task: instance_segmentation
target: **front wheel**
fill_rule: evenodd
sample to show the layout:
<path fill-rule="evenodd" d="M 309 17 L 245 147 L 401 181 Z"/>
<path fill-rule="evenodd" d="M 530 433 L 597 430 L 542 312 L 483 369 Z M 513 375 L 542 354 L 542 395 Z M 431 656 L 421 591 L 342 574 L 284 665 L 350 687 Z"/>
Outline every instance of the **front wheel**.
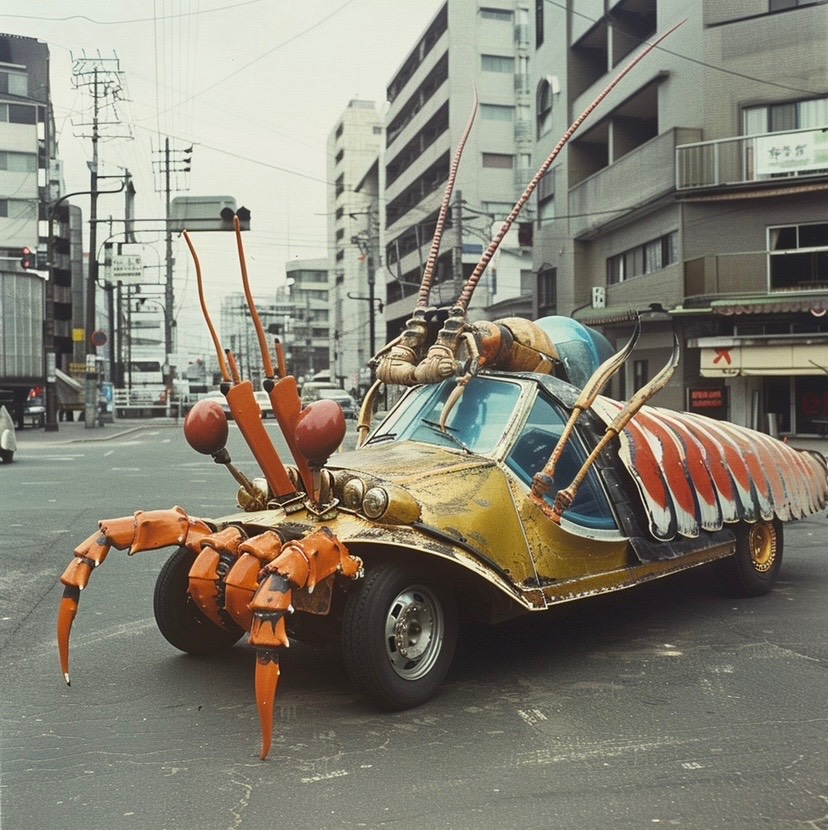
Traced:
<path fill-rule="evenodd" d="M 457 607 L 452 591 L 432 578 L 425 578 L 412 569 L 393 563 L 385 563 L 368 570 L 358 590 L 350 595 L 345 606 L 342 633 L 344 659 L 349 676 L 356 687 L 379 706 L 389 710 L 401 710 L 419 705 L 431 698 L 444 679 L 453 657 L 457 636 Z"/>
<path fill-rule="evenodd" d="M 783 532 L 781 522 L 775 519 L 771 521 L 759 521 L 750 524 L 742 523 L 736 527 L 736 554 L 719 561 L 719 573 L 726 587 L 731 593 L 745 597 L 758 596 L 769 592 L 775 584 L 781 567 L 783 554 Z"/>
<path fill-rule="evenodd" d="M 169 643 L 183 652 L 195 655 L 211 654 L 227 649 L 240 639 L 244 631 L 229 621 L 227 629 L 220 627 L 203 614 L 189 594 L 189 571 L 196 557 L 194 552 L 182 547 L 177 550 L 166 560 L 157 578 L 154 595 L 154 614 L 160 632 Z"/>
<path fill-rule="evenodd" d="M 8 450 L 2 449 L 4 450 L 0 450 L 0 459 L 5 463 L 12 463 L 14 454 L 13 450 Z"/>

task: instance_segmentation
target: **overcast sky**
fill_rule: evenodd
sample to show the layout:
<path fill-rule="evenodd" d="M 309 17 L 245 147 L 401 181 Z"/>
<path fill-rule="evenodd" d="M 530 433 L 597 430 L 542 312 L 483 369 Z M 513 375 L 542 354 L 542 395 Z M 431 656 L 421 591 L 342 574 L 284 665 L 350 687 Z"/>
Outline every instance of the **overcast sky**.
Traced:
<path fill-rule="evenodd" d="M 45 40 L 50 49 L 52 97 L 68 192 L 89 190 L 91 97 L 73 84 L 73 67 L 81 57 L 118 58 L 127 98 L 119 110 L 119 126 L 102 129 L 102 135 L 131 133 L 132 139 L 110 137 L 100 143 L 100 174 L 117 175 L 127 167 L 135 180 L 137 217 L 161 217 L 164 210 L 157 174 L 166 137 L 175 151 L 194 145 L 191 173 L 178 179 L 187 188 L 176 195 L 232 195 L 252 211 L 251 231 L 244 238 L 255 295 L 272 299 L 275 284 L 283 281 L 287 260 L 326 256 L 326 137 L 351 99 L 360 98 L 384 103 L 386 85 L 444 0 L 142 0 L 0 0 L 0 31 Z M 216 318 L 220 295 L 241 289 L 233 234 L 194 234 Z M 191 311 L 197 302 L 193 271 L 183 240 L 176 240 L 176 311 L 179 322 L 179 350 L 187 352 L 202 342 L 203 325 Z M 122 196 L 99 197 L 98 217 L 122 216 Z M 163 261 L 164 247 L 160 233 L 158 243 L 145 250 L 145 264 Z M 98 243 L 109 235 L 109 228 L 99 228 Z M 76 201 L 88 213 L 88 199 L 79 196 Z M 103 181 L 100 189 L 119 186 L 117 181 Z"/>

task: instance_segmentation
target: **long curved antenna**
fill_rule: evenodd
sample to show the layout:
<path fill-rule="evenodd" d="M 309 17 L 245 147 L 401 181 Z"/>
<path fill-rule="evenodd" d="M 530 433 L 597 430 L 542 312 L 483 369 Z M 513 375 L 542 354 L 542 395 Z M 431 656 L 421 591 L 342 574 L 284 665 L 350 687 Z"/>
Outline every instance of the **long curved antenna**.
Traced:
<path fill-rule="evenodd" d="M 666 385 L 678 364 L 680 351 L 678 339 L 674 333 L 674 342 L 671 357 L 659 373 L 637 392 L 606 428 L 604 434 L 594 448 L 569 486 L 557 492 L 551 518 L 559 522 L 562 515 L 571 505 L 581 484 L 592 466 L 606 446 L 616 437 L 648 400 Z M 532 491 L 532 498 L 545 506 L 545 502 Z"/>
<path fill-rule="evenodd" d="M 200 303 L 203 315 L 209 331 L 216 351 L 219 367 L 223 381 L 230 382 L 231 378 L 224 355 L 223 349 L 210 317 L 205 300 L 202 271 L 199 258 L 188 232 L 184 230 L 183 235 L 194 261 Z"/>
<path fill-rule="evenodd" d="M 562 433 L 544 469 L 533 476 L 532 491 L 539 496 L 545 495 L 552 485 L 557 464 L 581 414 L 590 407 L 609 381 L 623 365 L 634 347 L 639 337 L 641 328 L 640 318 L 637 318 L 635 328 L 627 344 L 598 367 L 586 383 L 573 406 L 571 413 Z"/>
<path fill-rule="evenodd" d="M 475 289 L 483 273 L 515 220 L 559 153 L 584 121 L 621 80 L 647 55 L 687 20 L 682 20 L 657 39 L 626 65 L 623 69 L 598 95 L 575 121 L 569 127 L 533 178 L 505 221 L 500 230 L 491 242 L 466 283 L 455 305 L 460 314 L 466 312 Z"/>
<path fill-rule="evenodd" d="M 426 309 L 428 305 L 434 270 L 439 252 L 442 237 L 461 158 L 478 111 L 479 96 L 475 85 L 472 110 L 461 138 L 455 151 L 437 221 L 431 246 L 424 270 L 418 296 L 417 309 Z"/>
<path fill-rule="evenodd" d="M 260 318 L 253 299 L 249 283 L 248 273 L 241 232 L 241 224 L 237 215 L 234 219 L 234 224 L 243 285 L 247 303 L 256 332 L 262 356 L 265 379 L 274 379 L 274 370 L 266 338 Z"/>

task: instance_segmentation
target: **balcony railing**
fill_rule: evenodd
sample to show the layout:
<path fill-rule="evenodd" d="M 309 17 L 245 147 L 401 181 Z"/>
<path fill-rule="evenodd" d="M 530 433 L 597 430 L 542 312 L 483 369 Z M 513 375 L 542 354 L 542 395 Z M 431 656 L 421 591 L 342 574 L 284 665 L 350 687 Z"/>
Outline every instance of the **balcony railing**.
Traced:
<path fill-rule="evenodd" d="M 763 134 L 681 145 L 676 148 L 676 186 L 678 190 L 739 185 L 755 182 L 828 175 L 828 125 L 821 128 Z"/>

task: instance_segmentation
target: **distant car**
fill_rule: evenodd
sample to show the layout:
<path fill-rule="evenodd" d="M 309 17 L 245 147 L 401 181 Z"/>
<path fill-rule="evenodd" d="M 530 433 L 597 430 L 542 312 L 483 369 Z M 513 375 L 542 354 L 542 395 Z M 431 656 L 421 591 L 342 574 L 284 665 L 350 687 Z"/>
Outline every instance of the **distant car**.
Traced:
<path fill-rule="evenodd" d="M 265 419 L 273 416 L 270 398 L 267 392 L 260 390 L 254 393 L 256 401 L 260 408 L 262 414 L 262 418 Z"/>
<path fill-rule="evenodd" d="M 41 427 L 45 425 L 46 409 L 43 398 L 39 396 L 28 398 L 24 406 L 24 423 L 28 421 L 31 422 L 32 426 Z"/>
<path fill-rule="evenodd" d="M 0 406 L 0 459 L 5 463 L 11 463 L 17 446 L 14 423 L 8 411 L 5 406 Z"/>
<path fill-rule="evenodd" d="M 342 409 L 344 414 L 347 419 L 355 419 L 357 416 L 357 405 L 355 400 L 351 394 L 345 390 L 337 388 L 326 389 L 321 390 L 320 399 L 327 399 L 336 401 Z"/>
<path fill-rule="evenodd" d="M 217 402 L 221 407 L 228 419 L 232 419 L 232 414 L 225 395 L 219 391 L 216 391 L 203 396 L 200 400 L 212 400 Z"/>

